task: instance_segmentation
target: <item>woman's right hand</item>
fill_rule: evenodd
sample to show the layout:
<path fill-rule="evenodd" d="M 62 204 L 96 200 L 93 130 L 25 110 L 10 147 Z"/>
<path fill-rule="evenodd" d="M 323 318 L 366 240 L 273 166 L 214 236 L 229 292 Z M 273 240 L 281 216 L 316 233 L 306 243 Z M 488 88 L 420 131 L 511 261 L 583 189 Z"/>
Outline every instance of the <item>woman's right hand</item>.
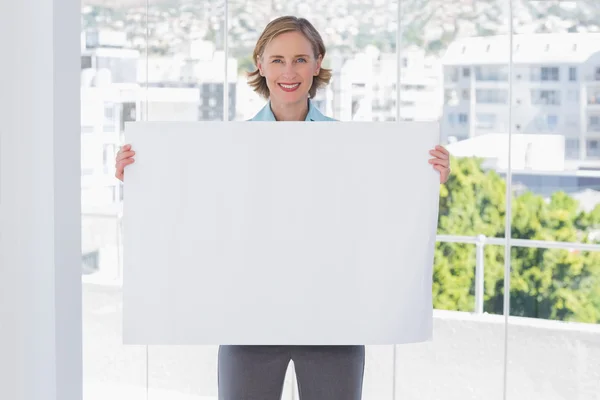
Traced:
<path fill-rule="evenodd" d="M 127 144 L 122 146 L 118 152 L 116 156 L 116 161 L 115 168 L 116 166 L 116 171 L 115 175 L 118 180 L 124 181 L 124 170 L 126 166 L 131 164 L 135 161 L 133 157 L 135 153 L 131 148 L 131 144 Z"/>

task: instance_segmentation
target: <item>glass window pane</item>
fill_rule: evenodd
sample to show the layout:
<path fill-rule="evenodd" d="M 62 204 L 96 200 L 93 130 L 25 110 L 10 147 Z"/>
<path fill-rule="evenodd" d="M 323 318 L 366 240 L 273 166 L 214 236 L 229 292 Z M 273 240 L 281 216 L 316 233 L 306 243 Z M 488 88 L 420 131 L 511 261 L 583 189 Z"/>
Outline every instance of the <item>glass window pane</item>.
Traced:
<path fill-rule="evenodd" d="M 524 122 L 526 136 L 513 135 L 512 160 L 512 235 L 510 293 L 510 316 L 508 328 L 508 360 L 507 399 L 542 398 L 595 398 L 600 391 L 600 381 L 593 375 L 596 368 L 588 355 L 598 353 L 598 344 L 589 339 L 600 332 L 600 282 L 599 245 L 590 251 L 577 246 L 582 243 L 597 243 L 600 178 L 600 137 L 595 132 L 596 118 L 600 113 L 595 107 L 597 84 L 593 78 L 600 61 L 600 35 L 586 33 L 582 19 L 572 17 L 580 10 L 588 8 L 590 2 L 576 1 L 560 4 L 555 8 L 540 1 L 524 0 L 524 7 L 515 8 L 515 40 L 526 41 L 531 48 L 528 53 L 537 55 L 528 60 L 521 54 L 513 53 L 516 69 L 520 64 L 531 69 L 531 82 L 515 83 L 514 94 L 530 89 L 532 101 L 530 105 L 513 105 L 513 115 Z M 545 24 L 555 20 L 543 34 L 533 34 L 531 27 Z M 573 20 L 570 28 L 564 29 L 561 25 Z"/>
<path fill-rule="evenodd" d="M 228 108 L 229 120 L 235 119 L 237 111 L 236 58 L 225 54 L 225 0 L 192 1 L 177 0 L 165 3 L 157 0 L 149 0 L 148 8 L 149 13 L 148 89 L 146 94 L 148 102 L 147 119 L 155 121 L 222 121 L 225 117 L 225 90 L 228 90 Z M 153 346 L 148 346 L 148 376 L 149 398 L 158 400 L 179 398 L 193 400 L 217 399 L 217 358 L 218 346 Z M 228 71 L 228 85 L 225 78 L 226 66 Z"/>
<path fill-rule="evenodd" d="M 600 382 L 597 378 L 598 343 L 596 339 L 600 333 L 600 304 L 598 292 L 600 285 L 600 251 L 591 252 L 574 249 L 557 249 L 514 247 L 512 251 L 512 263 L 510 301 L 511 315 L 509 322 L 507 399 L 540 398 L 595 398 L 600 391 Z"/>
<path fill-rule="evenodd" d="M 125 122 L 140 120 L 141 87 L 139 69 L 143 62 L 146 43 L 145 32 L 146 8 L 132 5 L 116 5 L 84 1 L 82 7 L 81 94 L 81 118 L 82 186 L 81 190 L 82 222 L 83 368 L 84 400 L 124 399 L 141 400 L 146 398 L 146 346 L 123 346 L 122 341 L 122 265 L 121 214 L 122 186 L 114 176 L 115 154 L 120 146 Z"/>
<path fill-rule="evenodd" d="M 303 17 L 312 23 L 319 32 L 327 50 L 322 66 L 332 71 L 332 79 L 329 85 L 319 90 L 313 100 L 316 105 L 325 115 L 344 121 L 395 121 L 397 116 L 398 67 L 396 49 L 397 15 L 396 2 L 378 0 L 368 3 L 342 3 L 334 5 L 326 2 L 311 1 L 300 4 L 281 2 L 270 3 L 259 0 L 234 0 L 229 3 L 231 12 L 230 54 L 239 61 L 238 86 L 240 95 L 238 103 L 238 119 L 248 119 L 254 116 L 267 102 L 248 86 L 245 73 L 256 69 L 252 56 L 255 44 L 267 23 L 278 16 L 295 15 Z M 421 113 L 431 111 L 423 106 L 428 103 L 441 105 L 443 98 L 433 82 L 442 75 L 420 48 L 403 53 L 400 107 L 402 119 L 419 119 Z M 378 399 L 393 398 L 393 346 L 367 346 L 363 399 Z M 285 399 L 299 399 L 292 363 L 287 374 L 283 395 Z M 436 111 L 435 118 L 440 118 L 439 107 Z"/>
<path fill-rule="evenodd" d="M 238 119 L 250 119 L 264 106 L 266 100 L 253 91 L 247 84 L 246 72 L 255 70 L 252 54 L 255 44 L 267 23 L 277 17 L 285 15 L 297 15 L 307 18 L 320 33 L 326 48 L 323 67 L 331 70 L 333 75 L 330 84 L 318 91 L 314 99 L 315 105 L 326 115 L 343 121 L 392 121 L 396 119 L 397 109 L 397 59 L 395 48 L 397 7 L 394 2 L 379 0 L 369 4 L 370 12 L 364 13 L 364 5 L 351 3 L 333 7 L 328 3 L 311 2 L 300 4 L 270 3 L 258 0 L 230 1 L 232 20 L 230 32 L 230 54 L 238 60 L 239 69 L 238 86 L 240 93 Z M 431 77 L 438 73 L 419 49 L 406 53 L 405 65 L 402 69 L 403 74 L 420 74 L 424 78 L 403 87 L 404 93 L 401 99 L 407 119 L 415 118 L 415 110 L 422 109 L 421 105 L 430 100 L 440 101 L 439 95 L 432 93 Z"/>
<path fill-rule="evenodd" d="M 427 343 L 397 346 L 396 367 L 396 395 L 391 399 L 502 399 L 504 344 L 503 291 L 504 247 L 487 244 L 482 240 L 479 245 L 443 242 L 443 238 L 436 247 L 434 297 L 434 341 Z M 483 279 L 477 279 L 477 270 L 482 272 Z"/>
<path fill-rule="evenodd" d="M 578 9 L 595 16 L 584 0 L 557 4 L 524 0 L 525 7 L 514 5 L 515 26 L 512 100 L 509 96 L 508 8 L 497 8 L 485 0 L 457 1 L 442 10 L 435 1 L 401 3 L 403 8 L 400 82 L 396 55 L 397 2 L 378 0 L 366 4 L 294 3 L 241 0 L 229 1 L 229 52 L 224 51 L 225 0 L 165 3 L 154 0 L 145 3 L 103 4 L 84 1 L 81 68 L 82 154 L 82 264 L 84 288 L 84 399 L 146 399 L 146 384 L 151 398 L 216 399 L 216 347 L 121 346 L 121 255 L 120 206 L 124 189 L 114 178 L 114 154 L 120 145 L 126 120 L 223 120 L 227 89 L 229 119 L 249 120 L 266 102 L 248 86 L 246 73 L 255 69 L 251 54 L 262 28 L 272 19 L 285 14 L 306 16 L 321 33 L 328 51 L 323 66 L 333 70 L 333 81 L 316 95 L 314 102 L 327 116 L 350 121 L 440 120 L 442 142 L 451 152 L 453 174 L 441 190 L 439 228 L 434 271 L 435 342 L 416 345 L 368 347 L 364 399 L 502 398 L 503 361 L 509 361 L 508 398 L 589 398 L 600 391 L 589 355 L 598 351 L 590 337 L 600 320 L 598 253 L 568 249 L 529 248 L 519 241 L 511 251 L 509 360 L 504 360 L 504 253 L 506 176 L 510 157 L 512 168 L 512 239 L 564 242 L 598 242 L 600 169 L 600 40 L 580 31 Z M 285 380 L 284 399 L 298 398 L 292 365 Z M 468 16 L 496 14 L 492 22 Z M 460 24 L 447 24 L 448 17 L 458 17 Z M 511 153 L 508 144 L 509 132 L 513 132 Z M 227 63 L 229 82 L 224 83 Z M 572 348 L 583 349 L 573 356 Z"/>
<path fill-rule="evenodd" d="M 448 182 L 441 187 L 439 224 L 433 275 L 434 342 L 397 347 L 396 368 L 396 399 L 462 399 L 469 398 L 501 400 L 503 387 L 504 338 L 503 300 L 504 284 L 504 248 L 501 244 L 505 235 L 505 177 L 508 166 L 509 102 L 509 68 L 508 14 L 496 9 L 498 15 L 489 31 L 473 21 L 457 26 L 444 25 L 435 12 L 430 20 L 421 10 L 435 8 L 437 3 L 430 1 L 423 4 L 403 2 L 403 32 L 411 32 L 402 48 L 416 46 L 440 62 L 443 75 L 441 96 L 445 97 L 440 118 L 442 143 L 451 153 L 452 173 Z M 463 2 L 454 0 L 443 13 L 466 7 L 471 13 L 482 13 L 490 5 L 484 1 Z"/>

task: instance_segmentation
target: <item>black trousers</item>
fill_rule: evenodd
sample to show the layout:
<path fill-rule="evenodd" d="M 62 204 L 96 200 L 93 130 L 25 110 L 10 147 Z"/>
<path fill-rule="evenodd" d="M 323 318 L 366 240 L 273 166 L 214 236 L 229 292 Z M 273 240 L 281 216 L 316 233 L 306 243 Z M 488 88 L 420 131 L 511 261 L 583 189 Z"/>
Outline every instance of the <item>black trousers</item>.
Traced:
<path fill-rule="evenodd" d="M 220 346 L 218 361 L 218 378 L 219 400 L 281 400 L 284 380 L 289 363 L 293 360 L 297 378 L 300 400 L 361 400 L 365 358 L 365 346 Z"/>

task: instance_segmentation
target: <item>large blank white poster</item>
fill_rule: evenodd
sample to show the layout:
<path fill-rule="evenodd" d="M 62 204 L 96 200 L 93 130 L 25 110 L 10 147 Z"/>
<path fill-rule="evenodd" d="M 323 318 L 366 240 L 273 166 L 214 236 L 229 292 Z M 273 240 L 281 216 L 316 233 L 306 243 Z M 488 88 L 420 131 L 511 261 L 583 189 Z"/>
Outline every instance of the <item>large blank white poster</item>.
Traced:
<path fill-rule="evenodd" d="M 439 175 L 428 162 L 430 149 L 438 142 L 438 124 L 430 122 L 374 123 L 318 122 L 169 122 L 142 122 L 126 125 L 126 140 L 136 152 L 136 163 L 126 168 L 124 210 L 124 342 L 131 344 L 289 344 L 306 345 L 397 344 L 430 340 L 432 333 L 432 267 L 438 212 Z"/>

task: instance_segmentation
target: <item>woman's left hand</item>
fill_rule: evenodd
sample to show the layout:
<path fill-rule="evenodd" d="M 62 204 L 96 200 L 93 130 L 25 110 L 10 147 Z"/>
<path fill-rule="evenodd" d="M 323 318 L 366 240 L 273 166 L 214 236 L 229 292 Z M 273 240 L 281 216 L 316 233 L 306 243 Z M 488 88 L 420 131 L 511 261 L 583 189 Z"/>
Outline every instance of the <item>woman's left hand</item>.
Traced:
<path fill-rule="evenodd" d="M 435 158 L 430 159 L 429 163 L 433 165 L 433 168 L 440 172 L 440 183 L 443 184 L 447 181 L 451 171 L 450 166 L 449 152 L 443 146 L 438 145 L 434 149 L 430 150 L 430 154 Z"/>

